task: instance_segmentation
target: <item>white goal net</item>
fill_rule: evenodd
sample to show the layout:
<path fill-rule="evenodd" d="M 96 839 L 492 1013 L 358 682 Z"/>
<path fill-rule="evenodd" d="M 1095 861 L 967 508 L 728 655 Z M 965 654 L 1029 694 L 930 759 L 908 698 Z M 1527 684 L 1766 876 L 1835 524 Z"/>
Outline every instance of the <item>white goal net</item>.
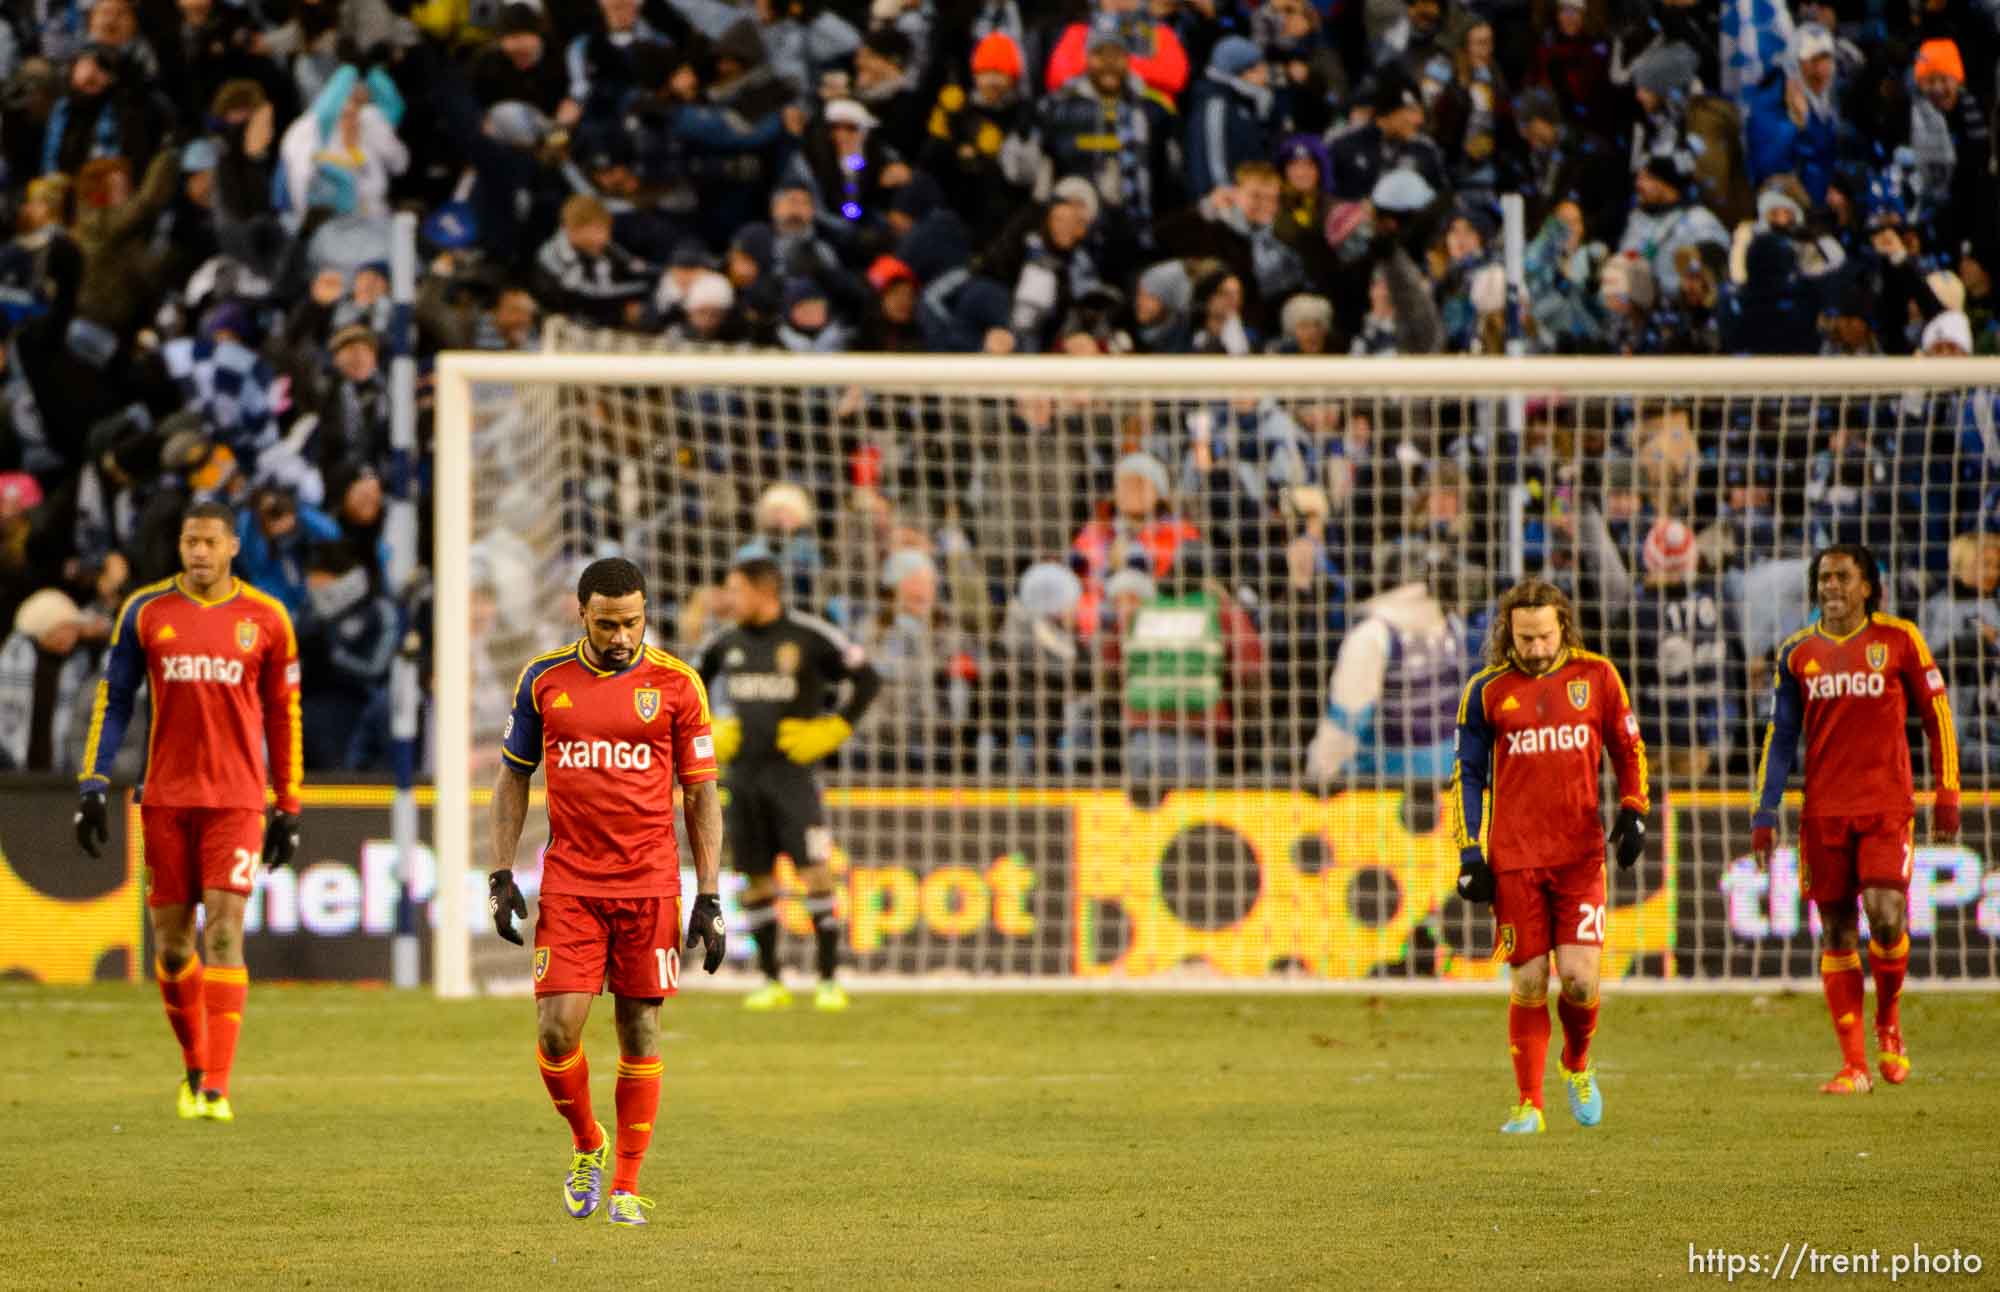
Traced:
<path fill-rule="evenodd" d="M 527 957 L 493 936 L 465 878 L 487 866 L 486 800 L 513 681 L 527 658 L 575 637 L 574 578 L 590 558 L 623 554 L 647 573 L 654 643 L 686 655 L 720 623 L 724 570 L 752 550 L 778 559 L 790 605 L 830 619 L 867 651 L 886 686 L 852 741 L 824 766 L 850 967 L 867 975 L 1060 982 L 1441 983 L 1496 979 L 1492 919 L 1455 896 L 1456 850 L 1444 805 L 1457 696 L 1481 656 L 1493 598 L 1524 573 L 1552 579 L 1577 601 L 1586 643 L 1624 671 L 1648 744 L 1655 807 L 1645 860 L 1609 877 L 1607 980 L 1757 981 L 1813 978 L 1816 915 L 1802 898 L 1792 813 L 1768 876 L 1748 861 L 1752 779 L 1777 644 L 1807 621 L 1806 556 L 1831 541 L 1871 544 L 1886 568 L 1885 609 L 1920 623 L 1950 680 L 1967 791 L 1961 843 L 1917 846 L 1910 892 L 1913 978 L 1989 982 L 2000 975 L 2000 886 L 1985 775 L 2000 746 L 2000 370 L 1992 360 L 1195 360 L 666 354 L 633 338 L 555 328 L 542 356 L 446 356 L 439 368 L 437 690 L 438 988 L 449 995 L 525 983 Z M 516 870 L 533 890 L 538 804 Z M 1932 784 L 1920 726 L 1911 724 L 1920 789 Z M 803 936 L 810 918 L 783 902 L 780 918 Z M 810 937 L 786 940 L 803 971 Z"/>

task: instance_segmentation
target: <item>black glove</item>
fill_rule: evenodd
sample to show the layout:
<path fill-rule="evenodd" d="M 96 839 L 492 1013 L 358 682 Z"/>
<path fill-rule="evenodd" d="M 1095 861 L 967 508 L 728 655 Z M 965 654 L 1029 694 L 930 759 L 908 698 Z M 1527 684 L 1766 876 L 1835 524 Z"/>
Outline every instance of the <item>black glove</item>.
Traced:
<path fill-rule="evenodd" d="M 1493 872 L 1478 846 L 1463 849 L 1456 885 L 1459 895 L 1468 902 L 1476 904 L 1491 902 L 1495 891 L 1495 881 Z"/>
<path fill-rule="evenodd" d="M 525 946 L 524 940 L 513 924 L 516 917 L 526 918 L 527 910 L 525 898 L 515 881 L 511 869 L 499 869 L 489 874 L 489 908 L 498 935 L 517 946 Z"/>
<path fill-rule="evenodd" d="M 88 790 L 81 793 L 74 817 L 75 836 L 80 847 L 92 858 L 100 857 L 100 846 L 108 842 L 108 813 L 106 792 L 102 790 Z"/>
<path fill-rule="evenodd" d="M 1644 818 L 1636 809 L 1626 806 L 1620 808 L 1607 841 L 1616 851 L 1617 863 L 1621 869 L 1629 869 L 1638 861 L 1644 850 L 1646 833 Z"/>
<path fill-rule="evenodd" d="M 703 964 L 704 970 L 710 974 L 714 974 L 723 962 L 726 946 L 726 925 L 717 894 L 699 894 L 690 912 L 686 949 L 694 949 L 699 943 L 706 947 Z"/>
<path fill-rule="evenodd" d="M 267 824 L 262 861 L 267 868 L 286 866 L 293 861 L 301 843 L 301 827 L 299 814 L 279 811 L 274 813 Z"/>

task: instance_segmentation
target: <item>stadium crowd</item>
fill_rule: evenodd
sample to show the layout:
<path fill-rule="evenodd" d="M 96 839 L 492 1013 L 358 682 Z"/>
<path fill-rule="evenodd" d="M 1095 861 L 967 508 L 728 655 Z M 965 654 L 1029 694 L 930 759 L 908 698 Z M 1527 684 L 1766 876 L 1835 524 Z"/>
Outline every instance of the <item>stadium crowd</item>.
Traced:
<path fill-rule="evenodd" d="M 422 601 L 386 582 L 382 527 L 390 499 L 426 500 L 428 408 L 413 455 L 393 447 L 390 356 L 533 348 L 548 315 L 681 344 L 749 344 L 793 352 L 1951 355 L 2000 351 L 1990 266 L 2000 266 L 2000 5 L 1980 0 L 1147 0 L 1031 5 L 1015 0 L 512 0 L 49 0 L 0 13 L 0 160 L 17 233 L 1 253 L 0 768 L 73 769 L 89 686 L 124 593 L 173 572 L 178 509 L 199 496 L 240 503 L 241 573 L 293 611 L 304 652 L 309 767 L 382 766 L 389 667 Z M 1247 400 L 1178 410 L 1135 427 L 1106 408 L 1029 399 L 981 405 L 984 426 L 941 435 L 933 413 L 828 403 L 828 452 L 785 452 L 777 479 L 744 472 L 754 415 L 648 451 L 700 523 L 780 555 L 802 607 L 828 613 L 889 663 L 890 699 L 849 763 L 909 770 L 1294 767 L 1309 737 L 1320 774 L 1427 769 L 1477 645 L 1479 605 L 1513 557 L 1567 580 L 1632 676 L 1653 737 L 1693 776 L 1741 763 L 1762 662 L 1788 628 L 1808 544 L 1866 539 L 1892 557 L 1891 603 L 1925 623 L 1960 695 L 1967 772 L 2000 755 L 2000 618 L 2000 505 L 1993 392 L 1910 392 L 1844 401 L 1539 401 L 1509 430 L 1462 406 Z M 420 279 L 409 311 L 390 299 L 390 216 L 421 216 Z M 1525 200 L 1525 281 L 1512 309 L 1501 254 L 1500 198 Z M 1052 502 L 996 545 L 993 519 L 1023 487 Z M 707 592 L 674 601 L 686 648 L 716 610 Z M 712 553 L 673 572 L 695 587 L 720 576 Z"/>

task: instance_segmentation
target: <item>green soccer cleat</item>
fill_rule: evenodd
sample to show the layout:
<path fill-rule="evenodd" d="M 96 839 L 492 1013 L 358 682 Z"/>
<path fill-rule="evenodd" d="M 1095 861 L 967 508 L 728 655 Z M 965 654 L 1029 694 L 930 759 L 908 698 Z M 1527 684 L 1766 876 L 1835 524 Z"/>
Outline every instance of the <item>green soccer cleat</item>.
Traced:
<path fill-rule="evenodd" d="M 1525 1100 L 1513 1110 L 1509 1119 L 1500 1129 L 1501 1133 L 1513 1135 L 1542 1134 L 1545 1130 L 1545 1122 L 1542 1110 L 1531 1102 Z"/>
<path fill-rule="evenodd" d="M 844 1012 L 850 1006 L 850 999 L 844 988 L 832 981 L 824 981 L 818 985 L 814 998 L 814 1009 L 824 1012 Z"/>
<path fill-rule="evenodd" d="M 1591 1128 L 1600 1124 L 1603 1114 L 1603 1099 L 1596 1083 L 1594 1064 L 1579 1072 L 1572 1072 L 1558 1065 L 1567 1089 L 1569 1107 L 1578 1125 Z"/>
<path fill-rule="evenodd" d="M 621 1191 L 612 1193 L 610 1198 L 609 1213 L 610 1224 L 619 1225 L 643 1226 L 649 1223 L 642 1209 L 656 1207 L 656 1200 Z"/>
<path fill-rule="evenodd" d="M 584 1219 L 595 1213 L 603 1201 L 603 1173 L 610 1152 L 611 1140 L 601 1123 L 596 1123 L 599 1146 L 593 1151 L 574 1151 L 564 1187 L 564 1201 L 567 1213 L 574 1219 Z"/>
<path fill-rule="evenodd" d="M 200 1110 L 199 1114 L 202 1119 L 225 1123 L 234 1121 L 233 1110 L 228 1097 L 217 1091 L 205 1090 L 200 1095 Z"/>
<path fill-rule="evenodd" d="M 767 1012 L 789 1008 L 793 1000 L 792 995 L 782 983 L 774 980 L 768 982 L 745 998 L 743 1008 L 753 1012 Z"/>
<path fill-rule="evenodd" d="M 177 1089 L 177 1113 L 181 1120 L 192 1120 L 202 1117 L 202 1102 L 200 1094 L 184 1079 Z"/>

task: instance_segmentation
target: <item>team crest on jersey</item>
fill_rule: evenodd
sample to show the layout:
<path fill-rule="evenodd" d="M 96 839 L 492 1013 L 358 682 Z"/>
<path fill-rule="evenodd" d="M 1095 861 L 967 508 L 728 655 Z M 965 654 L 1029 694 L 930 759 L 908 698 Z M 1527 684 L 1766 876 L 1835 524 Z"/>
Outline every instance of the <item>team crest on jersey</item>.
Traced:
<path fill-rule="evenodd" d="M 660 709 L 661 693 L 658 688 L 637 688 L 633 694 L 634 704 L 637 715 L 642 723 L 649 723 L 656 717 Z"/>
<path fill-rule="evenodd" d="M 533 975 L 535 980 L 539 982 L 543 979 L 549 966 L 551 949 L 547 947 L 537 947 L 535 951 L 533 965 Z"/>
<path fill-rule="evenodd" d="M 1516 931 L 1513 923 L 1499 925 L 1494 955 L 1495 960 L 1502 960 L 1511 957 L 1516 947 Z"/>
<path fill-rule="evenodd" d="M 1587 708 L 1590 700 L 1590 683 L 1586 680 L 1573 680 L 1568 683 L 1567 690 L 1569 701 L 1575 709 L 1582 710 Z"/>
<path fill-rule="evenodd" d="M 254 650 L 258 640 L 258 626 L 254 621 L 246 619 L 237 622 L 235 636 L 237 645 L 241 651 L 248 653 Z"/>
<path fill-rule="evenodd" d="M 775 653 L 775 668 L 782 674 L 794 674 L 798 671 L 802 657 L 801 649 L 796 643 L 786 642 L 779 645 Z"/>
<path fill-rule="evenodd" d="M 1870 668 L 1879 671 L 1885 668 L 1888 658 L 1888 651 L 1886 643 L 1876 642 L 1868 644 L 1866 651 L 1866 658 Z"/>

